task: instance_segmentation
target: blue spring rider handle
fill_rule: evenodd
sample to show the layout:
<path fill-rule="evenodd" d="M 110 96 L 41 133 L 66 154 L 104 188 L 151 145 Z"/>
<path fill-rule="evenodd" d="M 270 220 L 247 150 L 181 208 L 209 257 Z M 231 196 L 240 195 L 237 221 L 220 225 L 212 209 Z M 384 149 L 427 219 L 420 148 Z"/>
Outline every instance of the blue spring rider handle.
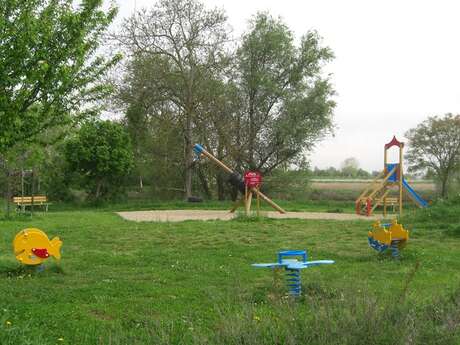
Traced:
<path fill-rule="evenodd" d="M 332 264 L 336 261 L 330 260 L 324 260 L 308 261 L 308 255 L 306 250 L 287 250 L 278 252 L 278 261 L 275 263 L 268 263 L 252 264 L 253 267 L 260 268 L 284 268 L 286 272 L 286 281 L 290 296 L 299 297 L 301 294 L 301 279 L 300 270 L 313 266 L 328 264 Z M 292 257 L 301 257 L 303 261 L 299 261 L 296 259 L 286 259 Z"/>

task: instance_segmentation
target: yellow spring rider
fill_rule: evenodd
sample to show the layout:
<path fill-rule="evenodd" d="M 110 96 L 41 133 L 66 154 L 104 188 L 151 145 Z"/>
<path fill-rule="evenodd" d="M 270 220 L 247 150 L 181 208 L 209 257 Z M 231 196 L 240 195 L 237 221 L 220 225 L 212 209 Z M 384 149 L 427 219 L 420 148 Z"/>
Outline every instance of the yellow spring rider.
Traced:
<path fill-rule="evenodd" d="M 19 232 L 15 237 L 13 241 L 14 254 L 19 262 L 26 265 L 38 265 L 42 263 L 52 255 L 57 260 L 61 259 L 60 249 L 62 245 L 62 241 L 57 237 L 55 237 L 50 241 L 47 235 L 39 229 L 35 228 L 28 228 Z"/>
<path fill-rule="evenodd" d="M 378 221 L 373 224 L 373 231 L 368 232 L 368 242 L 371 248 L 375 249 L 379 252 L 383 252 L 389 249 L 392 251 L 392 257 L 399 257 L 399 251 L 403 249 L 406 245 L 409 238 L 409 231 L 405 230 L 402 225 L 398 223 L 396 219 L 393 219 L 391 224 L 382 224 Z"/>

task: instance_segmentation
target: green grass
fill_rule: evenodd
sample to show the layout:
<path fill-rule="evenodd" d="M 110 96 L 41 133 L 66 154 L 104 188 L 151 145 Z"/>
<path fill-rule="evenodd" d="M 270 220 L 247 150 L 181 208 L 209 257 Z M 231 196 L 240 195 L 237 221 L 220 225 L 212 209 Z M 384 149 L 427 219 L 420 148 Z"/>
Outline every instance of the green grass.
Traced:
<path fill-rule="evenodd" d="M 103 203 L 96 205 L 86 204 L 88 203 L 79 204 L 56 202 L 52 203 L 49 208 L 49 213 L 57 212 L 78 210 L 81 211 L 96 211 L 100 212 L 119 211 L 144 210 L 170 210 L 193 209 L 228 210 L 233 206 L 233 202 L 229 201 L 219 201 L 213 200 L 196 203 L 192 203 L 181 200 L 168 201 L 141 199 L 129 200 L 117 202 Z M 293 212 L 301 212 L 305 211 L 316 212 L 338 212 L 353 213 L 355 208 L 353 201 L 332 201 L 328 200 L 308 201 L 296 201 L 273 200 L 286 210 Z M 261 210 L 274 210 L 266 203 L 261 200 Z M 0 200 L 0 217 L 4 216 L 5 206 Z M 42 208 L 35 208 L 38 214 L 42 213 Z M 14 204 L 11 208 L 11 214 L 14 214 Z M 256 204 L 253 204 L 254 209 Z"/>
<path fill-rule="evenodd" d="M 460 317 L 460 238 L 435 228 L 427 229 L 413 225 L 410 242 L 399 261 L 378 255 L 366 245 L 369 222 L 249 219 L 239 218 L 232 221 L 190 221 L 179 223 L 136 223 L 125 221 L 108 210 L 55 211 L 35 218 L 20 217 L 0 223 L 0 344 L 9 344 L 301 344 L 458 344 Z M 61 264 L 47 263 L 44 273 L 22 267 L 13 258 L 11 242 L 16 232 L 30 226 L 42 228 L 51 236 L 59 235 L 63 241 L 63 258 Z M 310 259 L 335 259 L 335 265 L 312 268 L 302 273 L 305 294 L 298 302 L 287 298 L 280 273 L 250 267 L 251 262 L 274 262 L 278 249 L 309 249 Z"/>

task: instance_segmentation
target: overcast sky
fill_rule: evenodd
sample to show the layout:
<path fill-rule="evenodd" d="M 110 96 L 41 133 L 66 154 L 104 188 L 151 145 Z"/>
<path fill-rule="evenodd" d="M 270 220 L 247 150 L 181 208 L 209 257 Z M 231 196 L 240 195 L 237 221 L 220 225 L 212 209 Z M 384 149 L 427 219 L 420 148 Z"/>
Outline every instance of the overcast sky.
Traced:
<path fill-rule="evenodd" d="M 417 0 L 296 0 L 201 0 L 209 7 L 224 8 L 236 37 L 246 30 L 248 19 L 258 11 L 268 11 L 273 15 L 281 17 L 298 38 L 310 29 L 316 29 L 324 39 L 324 43 L 334 51 L 336 58 L 327 68 L 337 91 L 335 117 L 337 128 L 335 136 L 327 138 L 319 144 L 311 156 L 311 165 L 323 168 L 331 166 L 340 167 L 341 162 L 348 157 L 356 157 L 362 167 L 368 170 L 381 170 L 383 163 L 383 145 L 395 135 L 402 141 L 405 132 L 430 116 L 449 112 L 460 113 L 460 0 L 436 0 L 431 1 Z M 117 23 L 137 9 L 151 6 L 154 0 L 116 0 L 120 10 Z"/>

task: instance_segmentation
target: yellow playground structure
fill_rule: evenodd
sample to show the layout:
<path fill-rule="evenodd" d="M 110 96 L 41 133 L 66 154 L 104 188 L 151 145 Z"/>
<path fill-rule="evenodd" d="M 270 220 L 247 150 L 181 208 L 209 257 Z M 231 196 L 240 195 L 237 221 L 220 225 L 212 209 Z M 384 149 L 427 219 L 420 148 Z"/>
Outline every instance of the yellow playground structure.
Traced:
<path fill-rule="evenodd" d="M 19 232 L 14 238 L 13 243 L 14 254 L 19 262 L 25 265 L 38 265 L 42 263 L 52 255 L 57 260 L 61 259 L 60 249 L 62 245 L 62 241 L 57 236 L 50 241 L 47 235 L 39 229 L 35 228 L 28 228 Z"/>
<path fill-rule="evenodd" d="M 370 247 L 381 253 L 387 250 L 387 249 L 391 249 L 393 257 L 399 257 L 399 251 L 405 247 L 409 238 L 409 230 L 404 229 L 402 225 L 398 223 L 394 218 L 390 224 L 382 224 L 378 221 L 373 224 L 373 231 L 368 231 L 368 242 Z"/>
<path fill-rule="evenodd" d="M 420 207 L 427 207 L 428 203 L 416 193 L 404 178 L 403 169 L 403 153 L 404 143 L 397 140 L 395 135 L 392 140 L 384 146 L 384 169 L 364 190 L 356 200 L 356 213 L 363 215 L 370 216 L 378 206 L 382 206 L 384 216 L 386 216 L 388 207 L 392 207 L 393 211 L 399 210 L 399 214 L 402 215 L 403 207 L 403 190 L 415 204 Z M 388 158 L 387 151 L 394 146 L 399 147 L 399 163 L 387 163 Z"/>

